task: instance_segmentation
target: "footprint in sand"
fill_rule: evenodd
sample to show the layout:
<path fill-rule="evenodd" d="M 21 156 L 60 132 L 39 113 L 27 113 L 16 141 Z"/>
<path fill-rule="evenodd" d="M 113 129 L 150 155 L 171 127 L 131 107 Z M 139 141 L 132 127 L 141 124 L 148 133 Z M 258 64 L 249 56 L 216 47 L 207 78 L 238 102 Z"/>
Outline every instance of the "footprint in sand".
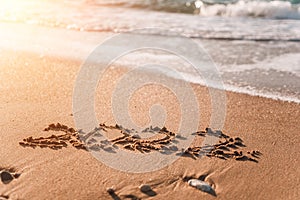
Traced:
<path fill-rule="evenodd" d="M 113 200 L 117 200 L 126 199 L 137 200 L 144 199 L 132 194 L 126 194 L 118 195 L 114 189 L 112 188 L 108 188 L 107 191 L 109 195 L 110 195 Z M 146 184 L 143 184 L 138 187 L 140 192 L 147 195 L 149 197 L 153 197 L 157 195 L 157 193 L 153 190 L 151 186 Z"/>
<path fill-rule="evenodd" d="M 5 195 L 0 195 L 0 200 L 5 200 L 9 199 L 9 196 Z"/>
<path fill-rule="evenodd" d="M 139 188 L 141 192 L 149 196 L 150 197 L 156 196 L 158 194 L 150 187 L 152 186 L 144 184 L 139 187 Z"/>
<path fill-rule="evenodd" d="M 113 200 L 121 200 L 119 196 L 116 194 L 114 189 L 112 188 L 108 188 L 110 189 L 107 189 L 108 194 L 112 197 Z"/>
<path fill-rule="evenodd" d="M 0 168 L 0 176 L 2 183 L 7 184 L 8 184 L 12 181 L 17 178 L 19 178 L 20 174 L 15 172 L 15 170 L 14 169 L 10 169 Z"/>

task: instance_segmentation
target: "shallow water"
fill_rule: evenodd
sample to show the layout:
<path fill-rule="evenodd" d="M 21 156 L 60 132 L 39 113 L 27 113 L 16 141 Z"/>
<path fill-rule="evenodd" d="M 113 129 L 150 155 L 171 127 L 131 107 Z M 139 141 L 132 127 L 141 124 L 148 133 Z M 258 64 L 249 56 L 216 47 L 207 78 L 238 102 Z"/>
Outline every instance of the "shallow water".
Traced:
<path fill-rule="evenodd" d="M 113 0 L 57 1 L 46 0 L 42 1 L 32 0 L 26 1 L 15 0 L 1 2 L 0 13 L 0 22 L 15 22 L 82 31 L 119 33 L 147 27 L 155 27 L 159 28 L 152 32 L 148 30 L 139 30 L 139 33 L 147 35 L 156 34 L 167 37 L 180 36 L 186 36 L 201 44 L 216 64 L 221 75 L 226 89 L 235 91 L 285 100 L 300 102 L 300 14 L 299 1 L 224 1 L 215 0 L 199 1 L 181 0 L 171 1 L 165 0 L 147 1 L 137 0 L 133 1 Z M 185 79 L 191 82 L 202 83 L 187 66 L 183 65 L 175 69 L 184 74 Z M 143 56 L 150 61 L 154 59 L 170 61 L 174 58 L 165 55 L 140 52 L 139 56 Z M 129 66 L 141 57 L 133 56 L 133 60 L 129 57 L 122 62 Z M 90 45 L 83 42 L 77 41 L 78 48 L 87 49 Z"/>

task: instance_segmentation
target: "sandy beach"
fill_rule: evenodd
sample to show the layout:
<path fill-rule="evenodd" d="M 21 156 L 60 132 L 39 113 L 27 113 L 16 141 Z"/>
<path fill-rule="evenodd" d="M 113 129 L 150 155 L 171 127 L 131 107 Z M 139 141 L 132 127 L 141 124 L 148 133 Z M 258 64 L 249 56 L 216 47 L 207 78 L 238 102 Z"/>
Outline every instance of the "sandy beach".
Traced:
<path fill-rule="evenodd" d="M 299 104 L 280 101 L 230 92 L 226 92 L 227 98 L 226 120 L 222 131 L 231 137 L 238 137 L 243 139 L 245 147 L 237 147 L 244 152 L 257 150 L 262 154 L 256 158 L 257 162 L 252 162 L 248 160 L 222 159 L 215 157 L 204 157 L 200 159 L 194 159 L 188 156 L 181 157 L 172 164 L 157 171 L 142 174 L 126 173 L 110 168 L 95 158 L 87 151 L 69 146 L 59 149 L 24 147 L 18 143 L 29 137 L 48 137 L 50 133 L 43 131 L 49 124 L 59 123 L 76 128 L 74 122 L 72 111 L 72 96 L 76 77 L 81 65 L 81 61 L 25 52 L 1 49 L 0 65 L 0 113 L 1 117 L 0 124 L 0 168 L 13 174 L 20 174 L 7 183 L 0 182 L 0 193 L 1 199 L 129 199 L 298 199 L 300 195 L 299 145 L 300 139 L 300 108 Z M 180 114 L 176 100 L 173 96 L 161 87 L 150 86 L 146 88 L 147 98 L 141 90 L 133 99 L 130 105 L 132 117 L 141 124 L 147 124 L 149 120 L 147 113 L 148 106 L 159 100 L 166 107 L 168 118 L 165 126 L 172 131 L 176 130 Z M 125 72 L 121 69 L 115 68 L 108 72 L 110 78 L 102 80 L 107 87 L 101 88 L 97 94 L 96 104 L 98 120 L 109 125 L 115 125 L 111 112 L 110 97 L 114 81 L 118 77 Z M 201 112 L 199 130 L 203 130 L 209 125 L 210 105 L 207 89 L 199 85 L 191 85 L 197 95 Z M 187 178 L 201 178 L 211 184 L 215 191 L 216 196 L 201 191 L 188 185 Z M 150 185 L 156 195 L 152 196 L 142 192 L 138 187 L 143 184 Z"/>

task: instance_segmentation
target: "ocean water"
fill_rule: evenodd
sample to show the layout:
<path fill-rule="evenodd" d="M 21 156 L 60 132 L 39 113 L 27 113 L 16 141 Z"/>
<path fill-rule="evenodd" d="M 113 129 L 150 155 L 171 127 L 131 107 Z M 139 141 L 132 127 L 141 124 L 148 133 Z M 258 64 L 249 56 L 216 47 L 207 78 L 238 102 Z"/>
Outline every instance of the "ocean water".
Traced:
<path fill-rule="evenodd" d="M 120 33 L 148 27 L 160 28 L 155 32 L 143 31 L 138 33 L 147 35 L 156 34 L 166 37 L 175 37 L 168 34 L 171 32 L 178 36 L 184 36 L 200 43 L 212 58 L 221 74 L 226 89 L 233 91 L 300 103 L 300 0 L 285 1 L 257 0 L 252 1 L 248 0 L 155 0 L 68 0 L 61 1 L 56 0 L 9 0 L 0 2 L 0 21 L 42 26 L 86 32 L 101 32 Z M 178 70 L 185 75 L 186 80 L 196 83 L 203 83 L 188 68 L 183 65 Z M 167 55 L 158 55 L 147 52 L 140 54 L 148 59 L 152 58 L 161 60 L 170 59 Z"/>

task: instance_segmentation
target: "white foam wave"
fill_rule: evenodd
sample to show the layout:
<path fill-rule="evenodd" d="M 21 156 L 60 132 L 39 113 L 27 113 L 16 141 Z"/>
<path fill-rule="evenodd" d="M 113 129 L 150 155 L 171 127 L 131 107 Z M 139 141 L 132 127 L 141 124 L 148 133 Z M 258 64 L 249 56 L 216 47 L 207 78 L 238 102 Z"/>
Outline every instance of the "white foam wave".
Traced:
<path fill-rule="evenodd" d="M 214 85 L 207 85 L 205 81 L 204 80 L 200 80 L 198 79 L 194 76 L 192 74 L 184 73 L 184 76 L 185 80 L 191 83 L 197 84 L 223 90 L 230 92 L 232 92 L 250 95 L 251 96 L 255 96 L 277 100 L 289 102 L 292 102 L 300 104 L 300 99 L 296 96 L 289 95 L 285 95 L 281 93 L 277 92 L 269 92 L 260 90 L 250 86 L 244 87 L 234 86 L 236 85 L 223 84 L 222 87 L 221 87 Z"/>
<path fill-rule="evenodd" d="M 300 7 L 298 8 L 294 6 L 289 2 L 285 1 L 247 1 L 241 0 L 236 3 L 232 4 L 217 4 L 209 5 L 198 3 L 200 12 L 199 14 L 203 16 L 217 16 L 240 17 L 244 17 L 248 16 L 257 17 L 263 17 L 275 19 L 300 19 Z"/>

